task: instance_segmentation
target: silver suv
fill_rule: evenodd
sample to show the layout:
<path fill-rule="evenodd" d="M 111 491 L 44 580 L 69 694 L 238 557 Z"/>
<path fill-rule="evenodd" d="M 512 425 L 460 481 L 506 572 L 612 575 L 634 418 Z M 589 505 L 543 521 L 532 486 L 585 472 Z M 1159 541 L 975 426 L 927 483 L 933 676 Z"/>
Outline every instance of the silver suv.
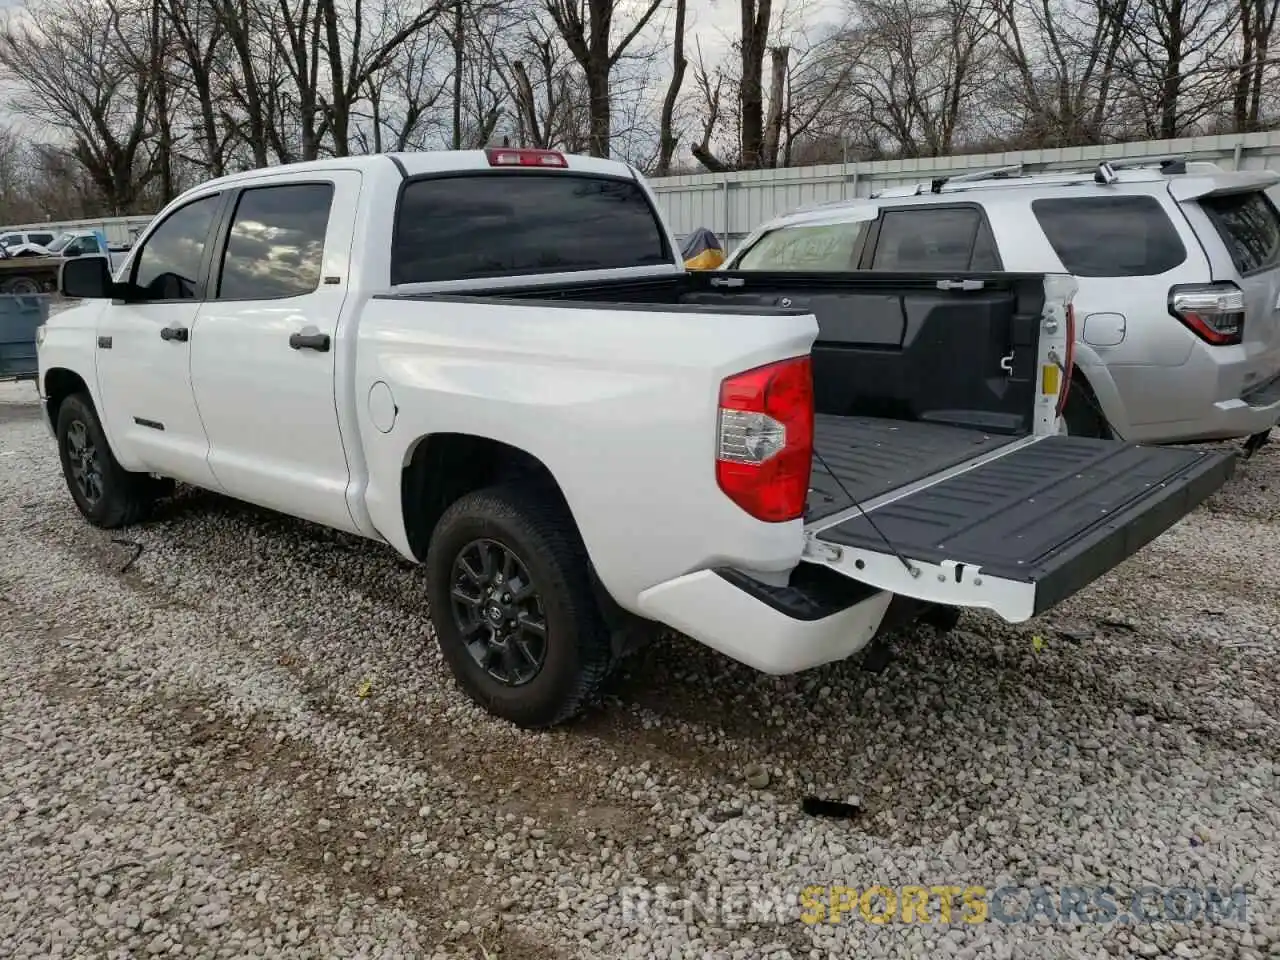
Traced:
<path fill-rule="evenodd" d="M 1019 166 L 887 190 L 870 198 L 829 204 L 775 218 L 749 236 L 722 269 L 821 272 L 860 270 L 1066 272 L 1076 276 L 1074 373 L 1064 412 L 1068 432 L 1146 442 L 1182 442 L 1251 437 L 1250 447 L 1262 442 L 1280 417 L 1280 216 L 1267 191 L 1280 184 L 1280 175 L 1269 172 L 1225 172 L 1212 165 L 1165 158 L 1139 162 L 1111 162 L 1081 171 L 1025 175 Z"/>

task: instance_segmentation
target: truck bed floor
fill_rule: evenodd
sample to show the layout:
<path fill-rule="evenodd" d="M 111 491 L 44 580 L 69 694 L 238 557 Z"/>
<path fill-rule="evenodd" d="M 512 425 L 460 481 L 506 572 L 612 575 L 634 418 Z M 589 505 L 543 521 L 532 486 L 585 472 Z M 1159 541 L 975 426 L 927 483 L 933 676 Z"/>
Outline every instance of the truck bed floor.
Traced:
<path fill-rule="evenodd" d="M 944 425 L 864 417 L 845 417 L 822 415 L 815 417 L 815 454 L 805 521 L 810 524 L 854 505 L 845 491 L 863 505 L 879 496 L 951 468 L 1012 442 L 1015 438 Z"/>

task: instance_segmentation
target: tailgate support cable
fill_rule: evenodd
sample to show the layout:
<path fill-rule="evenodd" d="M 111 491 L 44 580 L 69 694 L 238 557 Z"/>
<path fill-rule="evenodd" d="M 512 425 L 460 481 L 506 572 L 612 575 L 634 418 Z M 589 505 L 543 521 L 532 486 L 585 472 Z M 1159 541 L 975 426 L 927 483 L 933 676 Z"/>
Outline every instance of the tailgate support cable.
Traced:
<path fill-rule="evenodd" d="M 888 548 L 901 562 L 911 576 L 916 579 L 919 575 L 919 570 L 913 566 L 907 558 L 894 546 L 857 499 L 844 484 L 837 473 L 830 468 L 816 445 L 813 450 L 813 455 L 827 472 L 835 481 L 841 491 L 857 509 Z"/>

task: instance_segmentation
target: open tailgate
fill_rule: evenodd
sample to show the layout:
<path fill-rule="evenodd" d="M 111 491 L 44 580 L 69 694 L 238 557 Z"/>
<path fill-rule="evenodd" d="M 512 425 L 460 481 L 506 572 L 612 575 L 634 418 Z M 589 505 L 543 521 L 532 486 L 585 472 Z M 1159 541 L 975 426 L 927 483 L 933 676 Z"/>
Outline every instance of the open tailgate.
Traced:
<path fill-rule="evenodd" d="M 894 491 L 886 492 L 806 523 L 805 561 L 819 563 L 870 586 L 931 602 L 989 609 L 1011 622 L 1021 622 L 1046 611 L 1121 563 L 1178 521 L 1232 477 L 1236 455 L 1182 448 L 1136 446 L 1114 441 L 1063 436 L 1031 437 L 991 450 Z M 856 449 L 822 457 L 827 490 L 860 461 Z M 849 476 L 855 484 L 866 477 Z"/>

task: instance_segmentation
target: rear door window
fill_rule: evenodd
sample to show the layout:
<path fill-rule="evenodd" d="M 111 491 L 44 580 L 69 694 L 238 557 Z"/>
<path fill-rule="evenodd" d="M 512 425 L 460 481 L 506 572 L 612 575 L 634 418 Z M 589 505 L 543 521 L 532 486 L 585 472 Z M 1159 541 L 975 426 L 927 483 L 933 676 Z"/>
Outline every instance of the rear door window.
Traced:
<path fill-rule="evenodd" d="M 278 184 L 247 189 L 239 197 L 223 256 L 217 299 L 277 299 L 303 295 L 314 291 L 320 286 L 324 245 L 334 192 L 332 183 Z"/>
<path fill-rule="evenodd" d="M 856 270 L 859 252 L 871 221 L 828 224 L 813 224 L 785 226 L 767 233 L 747 250 L 736 265 L 734 269 L 748 270 L 836 272 Z"/>
<path fill-rule="evenodd" d="M 1160 275 L 1184 262 L 1187 250 L 1159 200 L 1149 196 L 1127 196 L 1075 197 L 1036 199 L 1031 205 L 1034 216 L 1067 272 L 1080 277 L 1135 277 Z"/>
<path fill-rule="evenodd" d="M 886 211 L 883 216 L 870 269 L 889 271 L 961 271 L 998 269 L 999 263 L 991 235 L 981 211 L 976 207 L 921 207 Z"/>
<path fill-rule="evenodd" d="M 635 181 L 606 177 L 568 174 L 514 173 L 426 178 L 406 184 L 398 208 L 392 246 L 392 282 L 399 284 L 648 266 L 675 263 L 664 230 L 645 193 Z"/>
<path fill-rule="evenodd" d="M 1277 266 L 1280 262 L 1280 218 L 1270 199 L 1261 191 L 1202 198 L 1200 203 L 1225 244 L 1237 269 L 1243 276 Z"/>

